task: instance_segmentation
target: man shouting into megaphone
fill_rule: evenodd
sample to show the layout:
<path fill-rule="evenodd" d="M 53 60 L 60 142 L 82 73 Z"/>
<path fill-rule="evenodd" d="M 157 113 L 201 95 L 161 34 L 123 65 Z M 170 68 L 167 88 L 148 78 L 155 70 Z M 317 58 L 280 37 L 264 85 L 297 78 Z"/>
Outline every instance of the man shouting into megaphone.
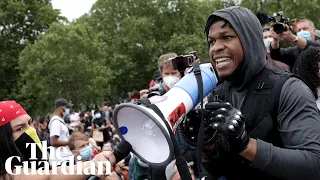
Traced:
<path fill-rule="evenodd" d="M 235 6 L 219 10 L 208 17 L 205 30 L 209 47 L 209 53 L 219 76 L 225 80 L 221 85 L 215 88 L 213 93 L 215 101 L 206 104 L 207 120 L 212 123 L 208 125 L 218 130 L 213 143 L 207 145 L 201 159 L 203 168 L 210 179 L 217 179 L 224 175 L 228 180 L 241 179 L 275 180 L 282 179 L 299 180 L 304 179 L 315 180 L 320 178 L 320 132 L 320 116 L 313 93 L 300 78 L 284 71 L 267 67 L 265 58 L 266 50 L 264 45 L 261 25 L 255 15 L 246 8 Z"/>

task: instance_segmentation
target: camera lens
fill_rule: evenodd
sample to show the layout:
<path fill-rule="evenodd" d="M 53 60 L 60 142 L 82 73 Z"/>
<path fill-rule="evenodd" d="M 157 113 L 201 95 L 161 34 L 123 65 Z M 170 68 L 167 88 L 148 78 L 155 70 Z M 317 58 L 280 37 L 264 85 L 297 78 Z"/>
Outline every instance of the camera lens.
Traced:
<path fill-rule="evenodd" d="M 280 34 L 284 32 L 285 30 L 286 32 L 286 28 L 285 24 L 281 23 L 276 23 L 274 26 L 274 31 L 278 34 Z"/>
<path fill-rule="evenodd" d="M 188 57 L 188 62 L 190 67 L 191 66 L 193 62 L 192 59 L 192 57 Z"/>

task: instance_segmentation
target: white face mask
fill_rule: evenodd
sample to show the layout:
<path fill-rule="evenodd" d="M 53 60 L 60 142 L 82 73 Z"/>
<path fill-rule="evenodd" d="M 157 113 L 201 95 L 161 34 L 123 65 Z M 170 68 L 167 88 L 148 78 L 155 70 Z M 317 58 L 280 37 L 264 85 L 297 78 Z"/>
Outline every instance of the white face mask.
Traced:
<path fill-rule="evenodd" d="M 269 48 L 271 43 L 272 43 L 273 39 L 274 38 L 265 38 L 267 39 L 263 39 L 265 47 L 268 48 Z"/>
<path fill-rule="evenodd" d="M 101 119 L 101 113 L 97 113 L 96 115 L 95 113 L 95 118 L 99 119 L 100 117 Z"/>
<path fill-rule="evenodd" d="M 175 76 L 166 76 L 162 78 L 164 79 L 163 80 L 166 85 L 171 89 L 171 88 L 181 79 Z"/>

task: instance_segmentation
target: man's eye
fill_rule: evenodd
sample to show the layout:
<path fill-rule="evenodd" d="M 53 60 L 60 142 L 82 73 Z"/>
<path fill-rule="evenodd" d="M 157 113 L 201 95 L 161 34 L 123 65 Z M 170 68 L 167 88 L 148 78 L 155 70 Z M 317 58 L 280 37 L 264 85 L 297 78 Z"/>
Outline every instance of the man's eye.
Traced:
<path fill-rule="evenodd" d="M 209 40 L 211 41 L 208 41 L 208 43 L 210 46 L 214 45 L 215 42 L 213 40 Z"/>
<path fill-rule="evenodd" d="M 233 38 L 230 36 L 225 36 L 224 38 L 225 40 L 229 40 Z"/>

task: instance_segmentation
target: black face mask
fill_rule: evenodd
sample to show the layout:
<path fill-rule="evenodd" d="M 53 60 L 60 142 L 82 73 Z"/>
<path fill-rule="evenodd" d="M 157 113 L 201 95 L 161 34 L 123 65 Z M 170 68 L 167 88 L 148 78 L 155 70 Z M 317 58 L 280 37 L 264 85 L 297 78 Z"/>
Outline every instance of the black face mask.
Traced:
<path fill-rule="evenodd" d="M 31 152 L 32 148 L 30 147 L 35 146 L 30 144 L 26 148 L 27 143 L 40 143 L 40 141 L 35 129 L 31 127 L 28 129 L 20 136 L 15 140 L 15 143 L 19 150 L 22 156 L 21 159 L 21 161 L 28 161 L 29 163 L 28 165 L 30 169 L 31 165 L 30 162 L 36 161 L 36 166 L 38 170 L 40 167 L 44 167 L 44 163 L 39 163 L 39 161 L 45 161 L 47 160 L 42 160 L 42 146 L 41 144 L 37 144 L 36 147 L 36 152 Z M 36 159 L 31 159 L 32 155 L 32 153 L 36 153 Z"/>

